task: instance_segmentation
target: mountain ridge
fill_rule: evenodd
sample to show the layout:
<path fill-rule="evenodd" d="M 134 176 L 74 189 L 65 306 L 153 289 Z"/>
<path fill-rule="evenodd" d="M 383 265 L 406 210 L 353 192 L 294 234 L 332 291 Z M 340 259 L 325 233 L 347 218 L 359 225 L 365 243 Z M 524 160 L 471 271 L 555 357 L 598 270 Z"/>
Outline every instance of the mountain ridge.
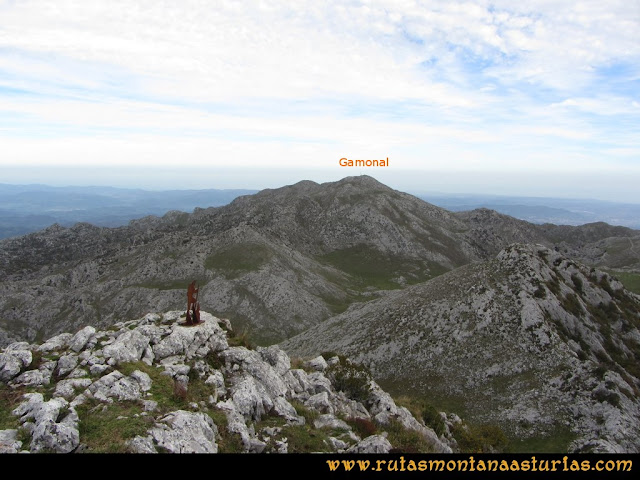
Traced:
<path fill-rule="evenodd" d="M 513 438 L 536 439 L 547 444 L 559 438 L 567 438 L 566 444 L 558 447 L 571 451 L 629 452 L 639 450 L 640 393 L 640 297 L 625 290 L 621 284 L 603 272 L 585 267 L 543 246 L 514 244 L 500 252 L 496 258 L 468 265 L 349 310 L 281 343 L 289 354 L 305 357 L 326 350 L 346 355 L 366 365 L 380 384 L 392 392 L 438 399 L 440 408 L 450 408 L 481 423 L 497 424 Z"/>
<path fill-rule="evenodd" d="M 579 260 L 603 267 L 611 260 L 616 268 L 640 272 L 640 257 L 634 249 L 636 235 L 640 245 L 640 232 L 605 226 L 592 229 L 591 236 L 602 239 L 583 245 L 571 243 L 582 227 L 553 228 L 538 226 L 485 210 L 454 214 L 407 194 L 393 190 L 370 177 L 348 177 L 340 181 L 323 184 L 308 181 L 237 198 L 228 205 L 195 210 L 192 214 L 176 212 L 134 220 L 124 227 L 109 228 L 78 224 L 70 228 L 56 226 L 22 237 L 0 241 L 0 293 L 0 326 L 6 339 L 33 339 L 91 323 L 104 326 L 113 318 L 131 318 L 156 309 L 179 308 L 183 302 L 183 287 L 196 278 L 203 288 L 203 299 L 220 315 L 232 318 L 240 328 L 247 327 L 265 342 L 275 342 L 339 313 L 355 302 L 367 301 L 388 291 L 426 280 L 470 262 L 485 260 L 513 241 L 532 241 L 555 247 Z"/>

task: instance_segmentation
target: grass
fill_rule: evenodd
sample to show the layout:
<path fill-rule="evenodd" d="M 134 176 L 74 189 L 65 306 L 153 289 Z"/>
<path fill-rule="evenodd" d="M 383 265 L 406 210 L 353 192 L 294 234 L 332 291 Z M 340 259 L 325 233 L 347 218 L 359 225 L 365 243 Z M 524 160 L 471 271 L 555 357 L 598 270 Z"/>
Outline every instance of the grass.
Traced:
<path fill-rule="evenodd" d="M 152 424 L 153 418 L 149 416 L 136 416 L 143 412 L 141 405 L 135 402 L 121 402 L 110 404 L 102 404 L 95 402 L 88 402 L 76 408 L 80 420 L 79 425 L 79 431 L 82 442 L 90 453 L 127 453 L 127 447 L 126 442 L 138 435 L 145 435 Z M 99 413 L 92 412 L 93 407 L 100 409 Z"/>
<path fill-rule="evenodd" d="M 640 295 L 640 273 L 627 272 L 615 271 L 606 271 L 611 275 L 619 280 L 624 286 L 628 290 L 632 292 Z"/>
<path fill-rule="evenodd" d="M 434 453 L 433 446 L 422 434 L 417 431 L 404 428 L 401 423 L 394 419 L 384 426 L 379 426 L 379 429 L 388 432 L 387 440 L 391 443 L 392 447 L 391 453 Z"/>
<path fill-rule="evenodd" d="M 11 389 L 8 385 L 2 383 L 0 386 L 0 430 L 7 429 L 15 429 L 19 427 L 18 419 L 11 412 L 21 403 L 22 397 L 26 392 L 24 388 Z"/>
<path fill-rule="evenodd" d="M 214 408 L 209 411 L 208 414 L 211 418 L 217 427 L 219 436 L 217 440 L 218 449 L 219 453 L 243 453 L 243 444 L 240 435 L 229 431 L 228 428 L 228 423 L 226 415 L 223 411 Z"/>
<path fill-rule="evenodd" d="M 553 431 L 547 434 L 534 437 L 512 439 L 507 450 L 511 453 L 550 453 L 567 452 L 571 442 L 577 438 L 575 434 L 567 427 L 556 427 Z"/>
<path fill-rule="evenodd" d="M 352 280 L 351 288 L 361 290 L 371 287 L 383 290 L 403 288 L 396 280 L 398 276 L 403 276 L 408 284 L 415 284 L 429 279 L 447 270 L 438 264 L 429 261 L 426 265 L 413 259 L 404 258 L 400 256 L 384 253 L 369 245 L 363 244 L 339 250 L 317 257 L 317 261 L 328 264 L 348 274 Z"/>
<path fill-rule="evenodd" d="M 235 278 L 245 273 L 258 270 L 262 266 L 270 261 L 273 256 L 273 251 L 264 245 L 253 243 L 244 243 L 231 246 L 213 254 L 207 257 L 204 263 L 206 269 L 220 271 L 229 278 Z"/>
<path fill-rule="evenodd" d="M 466 453 L 487 453 L 504 452 L 509 450 L 510 443 L 503 431 L 496 425 L 487 424 L 479 425 L 458 424 L 453 430 L 452 434 L 457 441 L 461 452 Z"/>

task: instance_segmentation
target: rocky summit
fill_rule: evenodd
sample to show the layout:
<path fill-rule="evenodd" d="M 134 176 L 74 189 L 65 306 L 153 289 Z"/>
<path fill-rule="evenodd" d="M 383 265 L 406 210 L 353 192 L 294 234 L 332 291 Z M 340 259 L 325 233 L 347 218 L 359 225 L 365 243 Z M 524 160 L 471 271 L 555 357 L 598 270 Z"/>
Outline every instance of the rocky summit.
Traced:
<path fill-rule="evenodd" d="M 0 452 L 132 452 L 136 453 L 317 452 L 385 453 L 408 448 L 434 452 L 451 452 L 458 446 L 450 431 L 461 422 L 459 418 L 442 416 L 438 434 L 405 408 L 400 406 L 361 369 L 344 358 L 333 355 L 320 356 L 305 362 L 293 362 L 285 352 L 276 346 L 252 349 L 241 345 L 244 339 L 232 333 L 228 322 L 201 311 L 201 324 L 185 327 L 180 311 L 161 314 L 148 314 L 140 319 L 119 323 L 104 332 L 88 326 L 75 333 L 60 334 L 40 344 L 13 343 L 0 353 Z"/>

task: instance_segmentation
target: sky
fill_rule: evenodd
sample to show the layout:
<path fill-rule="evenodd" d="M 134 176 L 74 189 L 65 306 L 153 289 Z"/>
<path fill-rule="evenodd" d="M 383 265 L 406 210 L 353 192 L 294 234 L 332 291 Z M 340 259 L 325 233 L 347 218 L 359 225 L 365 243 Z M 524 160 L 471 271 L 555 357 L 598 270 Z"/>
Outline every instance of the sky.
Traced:
<path fill-rule="evenodd" d="M 640 203 L 640 1 L 420 1 L 404 0 L 332 1 L 280 0 L 270 1 L 0 0 L 0 183 L 68 185 L 106 185 L 149 188 L 272 188 L 305 179 L 323 182 L 366 173 L 399 190 L 590 198 Z M 389 159 L 389 167 L 339 167 L 339 159 Z"/>

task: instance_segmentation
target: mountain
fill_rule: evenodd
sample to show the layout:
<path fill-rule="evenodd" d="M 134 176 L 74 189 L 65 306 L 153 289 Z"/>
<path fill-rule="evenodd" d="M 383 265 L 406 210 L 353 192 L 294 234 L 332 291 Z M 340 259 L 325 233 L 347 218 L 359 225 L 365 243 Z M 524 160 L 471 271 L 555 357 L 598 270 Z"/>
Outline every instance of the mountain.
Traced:
<path fill-rule="evenodd" d="M 56 225 L 29 235 L 0 241 L 0 345 L 19 338 L 32 341 L 90 324 L 105 327 L 118 319 L 139 317 L 150 311 L 184 308 L 185 287 L 194 279 L 200 283 L 202 304 L 218 315 L 229 318 L 238 329 L 246 328 L 261 345 L 281 341 L 346 310 L 350 305 L 385 296 L 388 291 L 419 283 L 466 264 L 488 259 L 513 242 L 536 242 L 558 248 L 577 259 L 600 265 L 622 258 L 624 262 L 610 265 L 635 275 L 640 269 L 640 258 L 635 249 L 640 232 L 608 225 L 571 227 L 538 226 L 487 210 L 452 213 L 381 184 L 369 176 L 360 176 L 321 185 L 308 181 L 237 198 L 228 205 L 185 212 L 170 212 L 161 217 L 146 217 L 119 228 L 103 228 L 81 223 L 69 228 Z M 617 245 L 615 256 L 608 245 Z"/>
<path fill-rule="evenodd" d="M 185 190 L 153 191 L 107 187 L 55 187 L 44 185 L 16 185 L 0 184 L 0 239 L 27 234 L 50 226 L 56 223 L 65 226 L 71 226 L 79 222 L 87 222 L 94 225 L 114 227 L 127 224 L 131 220 L 150 214 L 161 215 L 173 210 L 191 211 L 204 205 L 217 206 L 226 204 L 238 196 L 255 193 L 255 190 Z"/>
<path fill-rule="evenodd" d="M 89 326 L 77 332 L 58 335 L 41 344 L 14 343 L 0 354 L 0 453 L 32 452 L 37 453 L 288 453 L 305 452 L 388 453 L 394 449 L 446 453 L 459 446 L 449 430 L 463 425 L 458 418 L 440 420 L 440 435 L 396 402 L 362 371 L 343 358 L 333 357 L 295 365 L 279 347 L 248 349 L 225 321 L 201 311 L 201 325 L 185 326 L 180 312 L 166 312 L 116 324 L 105 332 Z"/>
<path fill-rule="evenodd" d="M 367 366 L 379 383 L 393 394 L 403 394 L 432 399 L 439 408 L 455 411 L 481 424 L 497 425 L 526 450 L 540 447 L 557 451 L 633 452 L 640 450 L 640 297 L 625 290 L 621 284 L 605 273 L 582 265 L 543 246 L 515 244 L 501 251 L 494 259 L 467 265 L 430 280 L 353 308 L 282 343 L 282 347 L 291 355 L 306 357 L 326 350 L 344 354 Z"/>
<path fill-rule="evenodd" d="M 636 229 L 640 228 L 640 204 L 623 203 L 591 199 L 576 199 L 545 197 L 513 197 L 497 195 L 415 193 L 418 197 L 426 201 L 451 211 L 467 211 L 482 208 L 490 209 L 519 219 L 538 224 L 550 223 L 565 225 L 579 225 L 602 221 L 614 225 L 621 225 Z"/>
<path fill-rule="evenodd" d="M 536 225 L 486 209 L 453 213 L 386 186 L 365 175 L 322 184 L 307 181 L 236 198 L 228 205 L 142 218 L 113 229 L 81 223 L 69 228 L 56 225 L 32 234 L 0 241 L 0 346 L 17 341 L 40 342 L 49 337 L 88 328 L 107 330 L 118 322 L 144 317 L 149 312 L 183 310 L 187 285 L 194 280 L 199 282 L 201 306 L 218 318 L 228 318 L 234 329 L 261 345 L 281 344 L 292 356 L 333 358 L 330 352 L 346 354 L 370 368 L 376 381 L 393 393 L 433 404 L 441 411 L 458 413 L 478 427 L 505 433 L 516 448 L 561 451 L 638 451 L 639 329 L 640 302 L 617 278 L 632 287 L 640 277 L 640 231 L 599 223 L 578 226 Z"/>

